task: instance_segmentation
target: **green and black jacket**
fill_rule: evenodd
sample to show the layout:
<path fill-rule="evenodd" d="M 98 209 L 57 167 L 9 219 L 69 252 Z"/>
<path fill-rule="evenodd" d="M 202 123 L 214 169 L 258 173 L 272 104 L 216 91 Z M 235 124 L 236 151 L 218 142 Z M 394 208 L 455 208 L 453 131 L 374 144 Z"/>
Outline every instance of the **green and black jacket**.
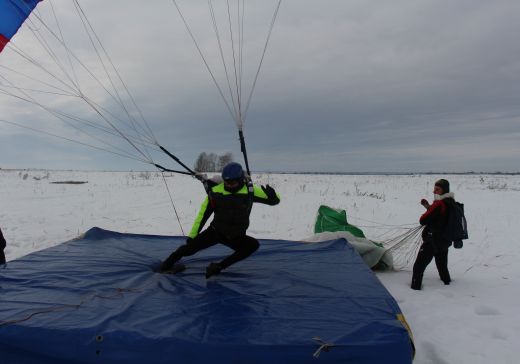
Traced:
<path fill-rule="evenodd" d="M 260 186 L 254 185 L 251 192 L 250 192 L 246 183 L 239 191 L 233 193 L 226 191 L 222 182 L 210 189 L 208 195 L 205 199 L 195 220 L 191 231 L 188 236 L 194 238 L 198 235 L 211 215 L 215 214 L 210 226 L 227 238 L 232 238 L 245 235 L 246 231 L 249 226 L 249 218 L 252 206 L 254 202 L 270 205 L 275 205 L 279 203 L 280 199 L 278 195 L 269 197 Z"/>

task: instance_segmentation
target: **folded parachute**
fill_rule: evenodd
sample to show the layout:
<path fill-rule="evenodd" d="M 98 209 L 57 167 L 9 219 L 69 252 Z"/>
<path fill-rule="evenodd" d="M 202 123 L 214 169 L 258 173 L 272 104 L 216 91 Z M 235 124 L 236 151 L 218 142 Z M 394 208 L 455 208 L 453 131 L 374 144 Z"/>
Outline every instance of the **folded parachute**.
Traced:
<path fill-rule="evenodd" d="M 341 238 L 345 238 L 357 251 L 361 256 L 367 265 L 373 269 L 381 270 L 392 269 L 394 264 L 393 260 L 392 253 L 380 243 L 367 239 L 363 231 L 357 227 L 347 222 L 346 210 L 336 209 L 323 205 L 319 207 L 314 230 L 315 235 L 304 240 L 307 242 L 317 242 Z"/>

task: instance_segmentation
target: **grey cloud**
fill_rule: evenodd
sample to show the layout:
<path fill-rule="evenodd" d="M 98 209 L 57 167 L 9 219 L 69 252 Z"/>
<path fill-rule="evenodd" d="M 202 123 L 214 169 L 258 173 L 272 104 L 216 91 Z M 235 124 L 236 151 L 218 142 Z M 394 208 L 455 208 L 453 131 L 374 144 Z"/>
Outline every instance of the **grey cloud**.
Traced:
<path fill-rule="evenodd" d="M 257 170 L 384 171 L 476 170 L 481 171 L 516 170 L 520 153 L 512 138 L 520 131 L 520 43 L 515 40 L 520 31 L 520 4 L 516 1 L 361 1 L 329 0 L 325 2 L 284 0 L 249 111 L 245 129 L 252 167 Z M 161 143 L 178 153 L 190 164 L 201 151 L 232 151 L 237 159 L 240 155 L 235 126 L 171 2 L 158 2 L 145 7 L 139 2 L 125 2 L 125 11 L 121 14 L 119 1 L 105 2 L 94 1 L 84 5 L 86 11 Z M 224 76 L 219 68 L 214 36 L 207 15 L 207 4 L 180 1 L 198 38 L 219 80 Z M 246 39 L 252 40 L 256 53 L 247 51 L 248 81 L 254 72 L 271 13 L 276 2 L 251 2 L 255 19 L 246 23 Z M 21 156 L 9 162 L 29 167 L 32 159 Z M 129 165 L 111 157 L 102 163 L 116 167 Z M 95 162 L 81 160 L 78 151 L 77 163 L 95 167 Z M 11 105 L 5 118 L 16 117 Z M 56 157 L 55 165 L 68 163 Z M 4 106 L 8 101 L 1 95 L 0 102 Z M 120 13 L 116 22 L 110 14 Z"/>

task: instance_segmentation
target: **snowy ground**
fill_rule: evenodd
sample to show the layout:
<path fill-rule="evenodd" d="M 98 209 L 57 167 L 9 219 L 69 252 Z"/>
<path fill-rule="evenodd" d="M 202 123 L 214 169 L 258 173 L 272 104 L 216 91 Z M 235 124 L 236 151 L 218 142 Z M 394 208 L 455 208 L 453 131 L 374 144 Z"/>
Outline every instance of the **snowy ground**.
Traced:
<path fill-rule="evenodd" d="M 516 343 L 520 327 L 520 317 L 517 313 L 520 271 L 517 261 L 520 254 L 518 207 L 520 200 L 520 176 L 490 175 L 446 176 L 457 199 L 465 203 L 470 235 L 463 250 L 450 250 L 450 268 L 453 280 L 451 286 L 443 286 L 432 263 L 425 274 L 424 289 L 418 292 L 409 289 L 410 267 L 397 272 L 377 273 L 379 279 L 397 300 L 413 331 L 417 350 L 415 364 L 444 364 L 517 363 L 520 349 Z M 204 195 L 202 185 L 192 178 L 180 175 L 166 176 L 151 172 L 89 172 L 0 170 L 0 225 L 8 243 L 6 254 L 8 260 L 69 240 L 94 226 L 122 232 L 168 235 L 181 235 L 188 232 Z M 320 203 L 346 210 L 350 222 L 361 227 L 369 238 L 376 240 L 393 225 L 416 224 L 423 210 L 418 201 L 424 197 L 432 200 L 433 183 L 439 175 L 380 176 L 280 175 L 255 175 L 255 183 L 274 185 L 282 198 L 282 203 L 275 207 L 255 205 L 250 233 L 259 238 L 302 239 L 312 234 L 316 213 Z M 180 219 L 180 227 L 164 184 L 167 183 Z M 85 184 L 53 184 L 61 181 L 81 181 Z"/>

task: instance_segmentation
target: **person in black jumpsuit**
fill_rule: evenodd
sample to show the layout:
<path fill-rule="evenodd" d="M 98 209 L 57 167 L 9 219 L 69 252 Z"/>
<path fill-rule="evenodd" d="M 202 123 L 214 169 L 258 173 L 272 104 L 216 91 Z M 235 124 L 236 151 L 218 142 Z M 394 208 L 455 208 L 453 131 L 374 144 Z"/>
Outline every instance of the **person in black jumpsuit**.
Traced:
<path fill-rule="evenodd" d="M 268 185 L 264 186 L 259 186 L 248 184 L 243 170 L 240 164 L 233 162 L 225 166 L 222 172 L 222 178 L 224 182 L 214 186 L 209 190 L 185 244 L 176 249 L 161 265 L 159 272 L 168 272 L 183 256 L 191 256 L 199 251 L 220 243 L 232 249 L 233 253 L 218 263 L 210 263 L 206 269 L 206 278 L 216 275 L 233 264 L 246 258 L 256 251 L 259 246 L 258 240 L 245 234 L 250 223 L 249 219 L 253 203 L 261 203 L 274 206 L 280 202 L 280 198 L 273 188 Z M 201 232 L 206 222 L 213 213 L 213 219 L 208 228 Z"/>

